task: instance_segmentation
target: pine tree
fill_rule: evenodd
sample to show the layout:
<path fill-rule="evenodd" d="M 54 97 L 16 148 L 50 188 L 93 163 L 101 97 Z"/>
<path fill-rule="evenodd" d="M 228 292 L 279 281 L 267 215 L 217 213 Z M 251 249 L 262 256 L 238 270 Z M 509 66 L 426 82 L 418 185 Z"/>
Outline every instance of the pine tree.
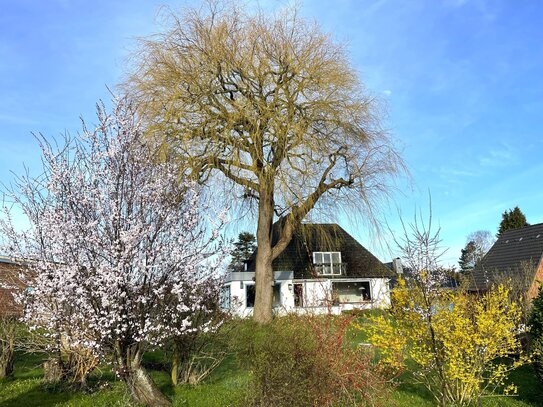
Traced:
<path fill-rule="evenodd" d="M 229 271 L 244 271 L 244 263 L 249 259 L 252 254 L 256 249 L 256 238 L 252 233 L 248 232 L 243 232 L 238 235 L 238 240 L 234 244 L 235 247 L 230 254 L 231 254 L 232 260 L 229 266 Z"/>
<path fill-rule="evenodd" d="M 474 241 L 469 241 L 466 245 L 464 249 L 461 250 L 461 255 L 459 260 L 460 272 L 465 273 L 471 271 L 475 267 L 476 261 L 475 257 L 476 257 L 477 248 Z"/>
<path fill-rule="evenodd" d="M 529 225 L 526 220 L 525 216 L 519 208 L 518 205 L 512 210 L 505 211 L 502 215 L 502 220 L 499 226 L 497 237 L 498 237 L 504 232 L 508 230 L 521 228 Z"/>

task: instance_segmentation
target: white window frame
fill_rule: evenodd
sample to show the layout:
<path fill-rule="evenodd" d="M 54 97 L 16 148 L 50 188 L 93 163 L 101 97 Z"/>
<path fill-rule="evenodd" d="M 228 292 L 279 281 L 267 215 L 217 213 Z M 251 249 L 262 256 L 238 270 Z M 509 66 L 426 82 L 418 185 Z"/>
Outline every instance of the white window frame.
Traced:
<path fill-rule="evenodd" d="M 341 275 L 341 267 L 342 261 L 341 256 L 341 252 L 313 252 L 313 263 L 315 266 L 320 265 L 330 265 L 331 273 L 324 273 L 324 267 L 320 267 L 320 273 L 317 268 L 317 274 L 324 276 Z M 316 255 L 321 255 L 321 259 L 327 253 L 330 257 L 330 263 L 316 263 Z M 339 262 L 333 263 L 333 254 L 337 254 L 339 257 Z M 334 265 L 338 265 L 335 268 Z M 337 269 L 337 272 L 334 270 Z"/>

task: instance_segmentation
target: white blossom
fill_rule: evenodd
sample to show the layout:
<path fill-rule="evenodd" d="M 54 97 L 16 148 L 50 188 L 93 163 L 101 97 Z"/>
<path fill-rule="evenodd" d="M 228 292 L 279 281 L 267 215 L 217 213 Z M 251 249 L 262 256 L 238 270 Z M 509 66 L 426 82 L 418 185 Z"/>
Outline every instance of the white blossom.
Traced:
<path fill-rule="evenodd" d="M 26 319 L 32 324 L 76 343 L 91 347 L 101 354 L 112 349 L 117 342 L 158 345 L 170 337 L 192 331 L 191 313 L 212 313 L 206 302 L 218 283 L 210 271 L 208 254 L 221 252 L 218 231 L 225 221 L 225 211 L 215 215 L 212 223 L 206 219 L 209 208 L 204 205 L 198 186 L 183 180 L 178 166 L 146 138 L 134 108 L 124 100 L 118 100 L 110 115 L 101 104 L 98 108 L 99 125 L 91 131 L 84 126 L 82 134 L 74 138 L 66 137 L 63 145 L 57 148 L 38 135 L 43 157 L 43 174 L 35 178 L 27 174 L 18 178 L 10 197 L 27 217 L 31 226 L 28 230 L 19 231 L 15 228 L 9 209 L 5 208 L 0 227 L 7 239 L 2 250 L 14 258 L 25 258 L 33 279 L 27 283 L 34 288 L 26 294 Z"/>

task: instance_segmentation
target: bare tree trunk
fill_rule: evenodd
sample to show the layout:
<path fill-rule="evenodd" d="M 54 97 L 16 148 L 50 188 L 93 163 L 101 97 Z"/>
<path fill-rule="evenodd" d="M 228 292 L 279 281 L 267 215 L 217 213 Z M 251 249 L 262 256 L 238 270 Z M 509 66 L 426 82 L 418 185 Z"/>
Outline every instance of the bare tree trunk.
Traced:
<path fill-rule="evenodd" d="M 1 344 L 0 355 L 0 378 L 5 378 L 12 375 L 13 371 L 13 346 L 10 346 L 10 344 Z"/>
<path fill-rule="evenodd" d="M 13 371 L 13 367 L 14 345 L 16 333 L 16 322 L 11 319 L 7 318 L 0 321 L 0 378 L 4 378 L 12 375 Z"/>
<path fill-rule="evenodd" d="M 134 400 L 148 407 L 164 407 L 171 406 L 171 402 L 165 397 L 148 374 L 145 369 L 138 364 L 138 366 L 133 366 L 128 375 L 126 375 L 125 381 Z"/>
<path fill-rule="evenodd" d="M 172 383 L 175 386 L 179 385 L 178 384 L 179 361 L 177 348 L 174 344 L 174 349 L 172 359 L 171 377 Z"/>
<path fill-rule="evenodd" d="M 253 314 L 253 320 L 264 325 L 272 321 L 273 272 L 272 265 L 272 235 L 273 213 L 273 199 L 272 194 L 261 194 L 260 195 L 257 232 L 257 248 L 255 274 L 256 293 Z"/>
<path fill-rule="evenodd" d="M 44 380 L 48 383 L 58 383 L 62 381 L 65 375 L 64 369 L 61 362 L 59 358 L 50 358 L 44 362 L 43 366 L 44 372 Z"/>
<path fill-rule="evenodd" d="M 138 347 L 123 347 L 118 343 L 115 350 L 117 366 L 121 377 L 125 382 L 132 397 L 135 401 L 148 407 L 167 407 L 171 406 L 171 402 L 165 397 L 145 370 L 141 365 L 141 361 L 142 353 Z"/>

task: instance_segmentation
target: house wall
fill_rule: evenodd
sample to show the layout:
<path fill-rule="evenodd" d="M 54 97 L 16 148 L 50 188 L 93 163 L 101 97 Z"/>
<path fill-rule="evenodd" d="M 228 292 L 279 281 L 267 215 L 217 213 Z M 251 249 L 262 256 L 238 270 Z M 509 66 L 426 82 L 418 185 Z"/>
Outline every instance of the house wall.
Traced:
<path fill-rule="evenodd" d="M 389 278 L 365 278 L 363 279 L 337 279 L 333 281 L 366 281 L 370 282 L 371 296 L 371 301 L 365 301 L 353 303 L 333 303 L 332 292 L 333 282 L 331 279 L 308 280 L 292 280 L 276 281 L 280 285 L 281 305 L 278 307 L 274 307 L 274 313 L 278 315 L 282 315 L 292 312 L 303 314 L 308 313 L 315 313 L 320 314 L 330 312 L 334 314 L 338 314 L 344 311 L 359 309 L 386 308 L 390 306 Z M 235 315 L 243 318 L 252 316 L 253 308 L 246 307 L 246 287 L 250 285 L 254 285 L 254 281 L 233 281 L 224 285 L 230 287 L 230 296 L 231 312 Z M 303 291 L 304 307 L 295 307 L 294 294 L 294 284 L 303 284 Z"/>

